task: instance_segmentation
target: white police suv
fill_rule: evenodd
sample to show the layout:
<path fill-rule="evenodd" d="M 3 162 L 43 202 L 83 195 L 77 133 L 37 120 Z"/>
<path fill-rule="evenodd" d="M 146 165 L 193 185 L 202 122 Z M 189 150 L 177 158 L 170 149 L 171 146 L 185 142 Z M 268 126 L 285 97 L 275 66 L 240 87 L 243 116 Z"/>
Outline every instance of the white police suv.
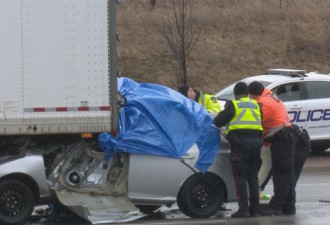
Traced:
<path fill-rule="evenodd" d="M 257 75 L 240 80 L 248 84 L 254 81 L 258 81 L 278 95 L 285 105 L 291 117 L 291 122 L 307 129 L 311 138 L 312 148 L 313 151 L 322 151 L 327 150 L 330 146 L 330 74 L 326 75 L 315 72 L 307 72 L 304 70 L 280 69 L 268 69 L 264 75 Z M 223 106 L 226 101 L 234 99 L 233 88 L 235 83 L 214 94 Z"/>

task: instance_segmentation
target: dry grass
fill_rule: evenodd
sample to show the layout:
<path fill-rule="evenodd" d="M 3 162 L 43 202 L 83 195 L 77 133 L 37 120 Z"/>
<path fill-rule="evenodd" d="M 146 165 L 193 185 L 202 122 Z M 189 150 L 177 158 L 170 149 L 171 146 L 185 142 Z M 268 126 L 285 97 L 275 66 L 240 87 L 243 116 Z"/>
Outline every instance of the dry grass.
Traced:
<path fill-rule="evenodd" d="M 214 92 L 234 81 L 251 75 L 263 73 L 266 68 L 288 68 L 305 69 L 309 71 L 318 71 L 322 73 L 330 73 L 330 1 L 323 0 L 207 0 L 194 1 L 193 16 L 196 26 L 201 27 L 202 31 L 198 42 L 189 59 L 188 70 L 188 83 L 198 89 Z M 151 9 L 147 1 L 133 0 L 125 0 L 118 8 L 118 31 L 121 37 L 119 48 L 119 68 L 124 76 L 132 78 L 136 81 L 158 83 L 177 89 L 178 87 L 176 76 L 180 71 L 175 61 L 170 57 L 170 53 L 165 41 L 159 31 L 163 25 L 165 18 L 173 13 L 168 0 L 158 0 L 155 8 Z"/>

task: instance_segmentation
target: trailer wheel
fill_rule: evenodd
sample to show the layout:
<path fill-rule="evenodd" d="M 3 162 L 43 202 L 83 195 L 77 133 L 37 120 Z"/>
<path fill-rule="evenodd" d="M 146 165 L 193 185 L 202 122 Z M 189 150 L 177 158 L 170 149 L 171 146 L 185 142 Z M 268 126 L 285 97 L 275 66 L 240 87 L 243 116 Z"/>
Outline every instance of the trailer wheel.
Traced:
<path fill-rule="evenodd" d="M 177 202 L 178 206 L 183 213 L 188 216 L 192 218 L 207 218 L 213 216 L 219 209 L 224 200 L 225 193 L 223 187 L 216 178 L 211 174 L 207 173 L 205 174 L 196 174 L 190 177 L 183 185 L 180 190 L 177 198 Z"/>
<path fill-rule="evenodd" d="M 10 180 L 5 180 L 0 182 L 0 224 L 5 225 L 20 225 L 25 223 L 29 219 L 34 208 L 35 200 L 32 192 L 27 185 L 20 181 L 12 179 L 8 179 Z"/>

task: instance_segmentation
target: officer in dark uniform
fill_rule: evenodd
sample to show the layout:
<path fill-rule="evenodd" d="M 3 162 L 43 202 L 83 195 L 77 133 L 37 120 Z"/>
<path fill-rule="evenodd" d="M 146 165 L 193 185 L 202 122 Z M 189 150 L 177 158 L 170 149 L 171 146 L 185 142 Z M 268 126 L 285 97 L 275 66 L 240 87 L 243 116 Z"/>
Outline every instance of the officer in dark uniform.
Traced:
<path fill-rule="evenodd" d="M 310 151 L 311 147 L 310 138 L 308 133 L 306 129 L 302 128 L 295 124 L 292 124 L 292 128 L 295 139 L 295 144 L 296 142 L 295 148 L 294 159 L 295 163 L 294 168 L 294 192 L 291 193 L 288 197 L 283 207 L 282 212 L 283 214 L 287 215 L 291 215 L 296 214 L 296 209 L 295 205 L 296 199 L 296 193 L 295 189 L 305 162 Z M 265 187 L 271 178 L 272 176 L 272 171 L 270 171 L 267 178 L 264 182 L 260 187 L 261 190 L 264 190 Z"/>
<path fill-rule="evenodd" d="M 256 101 L 248 98 L 248 86 L 243 82 L 238 82 L 234 88 L 234 92 L 236 100 L 229 102 L 224 110 L 219 113 L 214 119 L 214 123 L 217 127 L 221 127 L 227 125 L 226 134 L 231 144 L 231 157 L 232 169 L 235 180 L 239 208 L 238 211 L 231 215 L 231 217 L 238 218 L 259 216 L 259 189 L 258 174 L 261 164 L 260 150 L 262 145 L 261 138 L 263 128 L 261 124 L 261 109 Z M 248 200 L 248 191 L 249 189 L 250 199 L 250 203 Z"/>
<path fill-rule="evenodd" d="M 292 128 L 295 139 L 295 144 L 296 142 L 295 149 L 294 158 L 295 162 L 294 169 L 294 192 L 288 198 L 283 208 L 282 213 L 287 215 L 291 215 L 296 214 L 296 209 L 295 205 L 296 199 L 296 193 L 295 188 L 297 184 L 301 172 L 308 155 L 311 148 L 310 138 L 306 129 L 304 129 L 293 123 Z"/>

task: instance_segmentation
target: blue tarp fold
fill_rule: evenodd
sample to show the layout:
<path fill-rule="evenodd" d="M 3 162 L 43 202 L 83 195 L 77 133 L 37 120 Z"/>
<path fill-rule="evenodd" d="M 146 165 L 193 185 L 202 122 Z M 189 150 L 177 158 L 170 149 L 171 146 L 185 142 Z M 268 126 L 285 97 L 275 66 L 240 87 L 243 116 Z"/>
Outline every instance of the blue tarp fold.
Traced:
<path fill-rule="evenodd" d="M 213 162 L 220 146 L 220 137 L 217 129 L 213 124 L 211 117 L 205 109 L 194 101 L 185 97 L 176 91 L 161 85 L 145 83 L 137 83 L 130 79 L 126 78 L 118 78 L 118 88 L 121 93 L 127 100 L 127 104 L 121 109 L 119 117 L 119 134 L 114 138 L 107 133 L 100 134 L 99 139 L 99 144 L 102 150 L 110 157 L 117 151 L 134 153 L 135 154 L 148 154 L 157 155 L 175 158 L 181 158 L 189 149 L 196 142 L 200 151 L 200 155 L 195 167 L 204 173 Z"/>

